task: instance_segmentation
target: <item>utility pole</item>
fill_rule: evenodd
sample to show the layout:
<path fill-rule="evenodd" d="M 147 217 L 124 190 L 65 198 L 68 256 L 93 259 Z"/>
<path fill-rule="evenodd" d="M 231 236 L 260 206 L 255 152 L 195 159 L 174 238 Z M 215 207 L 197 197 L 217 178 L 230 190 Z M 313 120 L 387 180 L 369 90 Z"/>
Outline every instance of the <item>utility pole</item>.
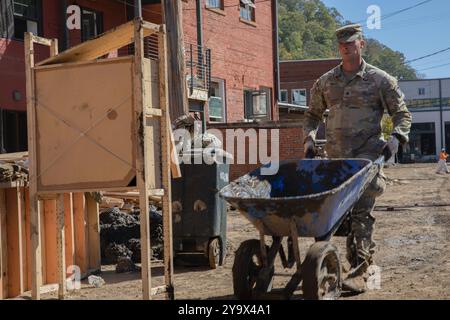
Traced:
<path fill-rule="evenodd" d="M 168 66 L 170 71 L 168 74 L 169 92 L 169 106 L 171 121 L 173 121 L 180 116 L 188 114 L 188 101 L 185 68 L 184 41 L 182 22 L 182 5 L 181 0 L 162 0 L 163 4 L 163 22 L 166 26 L 167 36 Z"/>

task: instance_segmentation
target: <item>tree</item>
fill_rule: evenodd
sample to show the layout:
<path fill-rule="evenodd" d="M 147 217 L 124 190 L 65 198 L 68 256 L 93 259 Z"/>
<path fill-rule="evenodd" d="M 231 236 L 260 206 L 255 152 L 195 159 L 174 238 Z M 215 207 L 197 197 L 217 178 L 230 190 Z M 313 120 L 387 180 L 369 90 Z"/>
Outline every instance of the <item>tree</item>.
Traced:
<path fill-rule="evenodd" d="M 352 22 L 345 20 L 336 8 L 328 8 L 319 0 L 280 0 L 279 17 L 279 25 L 280 59 L 285 60 L 317 59 L 322 58 L 335 58 L 339 56 L 335 35 L 335 30 L 341 26 Z M 363 53 L 363 57 L 367 62 L 384 70 L 399 79 L 418 79 L 417 71 L 405 64 L 405 57 L 401 52 L 395 51 L 386 46 L 374 39 L 366 39 L 366 47 Z"/>

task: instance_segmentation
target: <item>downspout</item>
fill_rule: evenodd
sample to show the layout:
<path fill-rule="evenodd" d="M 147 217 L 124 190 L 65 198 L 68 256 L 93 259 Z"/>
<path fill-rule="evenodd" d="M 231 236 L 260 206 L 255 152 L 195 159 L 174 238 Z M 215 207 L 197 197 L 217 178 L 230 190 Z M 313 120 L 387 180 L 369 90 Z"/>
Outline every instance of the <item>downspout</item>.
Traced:
<path fill-rule="evenodd" d="M 443 136 L 444 138 L 443 129 L 443 115 L 442 96 L 442 83 L 440 78 L 439 81 L 439 101 L 440 119 L 440 127 L 441 145 L 441 149 L 444 148 L 444 143 Z"/>
<path fill-rule="evenodd" d="M 272 15 L 273 13 L 274 43 L 274 57 L 275 63 L 274 74 L 275 88 L 275 92 L 274 96 L 276 97 L 275 106 L 277 107 L 273 110 L 278 114 L 277 109 L 278 103 L 281 99 L 280 94 L 280 80 L 279 49 L 279 39 L 278 16 L 278 0 L 274 0 L 273 2 Z M 272 115 L 272 121 L 273 119 L 273 113 Z"/>
<path fill-rule="evenodd" d="M 205 81 L 205 73 L 203 69 L 204 64 L 203 61 L 204 61 L 203 56 L 203 40 L 202 7 L 202 0 L 196 0 L 196 7 L 197 29 L 197 44 L 198 62 L 198 66 L 202 66 L 201 77 L 202 81 Z M 202 106 L 202 132 L 203 134 L 206 130 L 206 120 L 205 107 L 205 103 L 203 103 Z M 191 79 L 192 82 L 195 79 Z"/>
<path fill-rule="evenodd" d="M 142 18 L 142 4 L 141 0 L 135 0 L 134 3 L 135 14 L 135 18 Z"/>
<path fill-rule="evenodd" d="M 63 51 L 67 49 L 69 44 L 69 31 L 66 24 L 67 24 L 67 0 L 63 0 L 62 3 L 62 15 L 63 19 L 62 24 L 63 29 L 62 36 L 61 47 L 61 51 Z"/>

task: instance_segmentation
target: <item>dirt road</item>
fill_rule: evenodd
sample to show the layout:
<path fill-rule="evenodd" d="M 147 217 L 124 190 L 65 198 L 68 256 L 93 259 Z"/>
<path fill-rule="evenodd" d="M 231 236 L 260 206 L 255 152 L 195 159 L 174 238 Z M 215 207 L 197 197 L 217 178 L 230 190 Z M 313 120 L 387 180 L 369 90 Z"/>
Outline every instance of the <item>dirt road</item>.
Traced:
<path fill-rule="evenodd" d="M 390 180 L 386 193 L 377 201 L 377 209 L 374 213 L 377 221 L 374 237 L 377 244 L 375 262 L 381 269 L 381 278 L 380 289 L 372 290 L 358 296 L 346 297 L 342 299 L 450 299 L 450 175 L 438 175 L 434 173 L 435 164 L 411 164 L 384 169 Z M 202 268 L 176 268 L 174 281 L 177 299 L 234 299 L 233 294 L 231 269 L 233 264 L 234 252 L 243 240 L 259 237 L 254 228 L 236 212 L 230 212 L 228 218 L 228 238 L 233 248 L 224 266 L 214 270 Z M 69 294 L 68 299 L 141 299 L 140 273 L 116 275 L 113 266 L 104 266 L 102 275 L 107 284 L 101 288 L 93 288 L 84 283 L 81 291 Z M 292 271 L 283 269 L 278 262 L 276 270 L 274 287 L 281 287 L 286 284 Z M 334 238 L 343 259 L 345 259 L 345 242 L 343 238 Z M 154 268 L 155 277 L 152 285 L 162 284 L 161 268 Z M 301 251 L 303 257 L 312 240 L 302 240 Z M 294 299 L 301 299 L 301 291 L 297 291 Z M 43 298 L 55 298 L 51 293 Z"/>

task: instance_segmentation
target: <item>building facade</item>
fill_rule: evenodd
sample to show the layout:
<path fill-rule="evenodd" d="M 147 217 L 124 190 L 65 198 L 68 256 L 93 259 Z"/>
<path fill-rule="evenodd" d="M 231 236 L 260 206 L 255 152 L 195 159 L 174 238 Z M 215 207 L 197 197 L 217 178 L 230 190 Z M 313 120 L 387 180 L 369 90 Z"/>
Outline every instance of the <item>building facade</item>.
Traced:
<path fill-rule="evenodd" d="M 304 111 L 310 104 L 310 91 L 316 80 L 325 73 L 340 64 L 341 59 L 316 59 L 312 60 L 302 60 L 280 61 L 280 94 L 279 115 L 280 119 L 302 119 Z"/>
<path fill-rule="evenodd" d="M 450 151 L 450 77 L 443 79 L 429 79 L 404 81 L 399 81 L 399 85 L 405 96 L 405 100 L 409 110 L 412 114 L 412 124 L 410 136 L 410 141 L 399 156 L 400 160 L 404 162 L 417 161 L 435 161 L 438 157 L 440 151 L 443 147 Z"/>
<path fill-rule="evenodd" d="M 201 88 L 206 92 L 200 97 L 190 95 L 190 105 L 194 107 L 200 104 L 207 122 L 222 123 L 278 119 L 277 109 L 275 108 L 277 95 L 276 4 L 275 0 L 261 2 L 237 0 L 182 0 L 182 13 L 184 44 L 186 64 L 186 80 L 193 87 L 202 82 Z M 27 150 L 25 78 L 23 34 L 28 31 L 43 37 L 58 38 L 61 51 L 87 40 L 128 21 L 134 17 L 134 0 L 1 0 L 0 6 L 0 152 L 13 152 Z M 160 24 L 163 20 L 161 0 L 142 0 L 142 15 L 145 20 Z M 66 10 L 73 5 L 79 6 L 81 15 L 81 28 L 72 30 L 66 28 L 67 19 L 72 13 Z M 38 46 L 36 50 L 37 62 L 49 56 L 48 49 Z M 132 53 L 129 48 L 109 54 L 119 56 Z"/>

